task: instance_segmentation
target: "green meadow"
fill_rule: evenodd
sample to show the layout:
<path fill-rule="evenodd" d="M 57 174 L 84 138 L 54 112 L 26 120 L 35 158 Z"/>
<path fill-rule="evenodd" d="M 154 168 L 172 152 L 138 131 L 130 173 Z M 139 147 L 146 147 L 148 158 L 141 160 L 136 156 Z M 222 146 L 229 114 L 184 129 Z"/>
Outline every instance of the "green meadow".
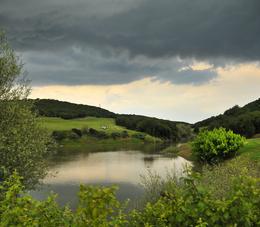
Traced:
<path fill-rule="evenodd" d="M 60 143 L 60 151 L 65 152 L 72 152 L 70 153 L 81 151 L 90 152 L 105 151 L 123 149 L 138 149 L 145 150 L 149 149 L 154 150 L 154 143 L 161 143 L 160 139 L 149 135 L 145 133 L 142 133 L 146 136 L 144 140 L 133 138 L 132 135 L 137 134 L 141 134 L 138 132 L 133 130 L 129 130 L 121 126 L 116 126 L 114 118 L 102 118 L 90 117 L 75 119 L 66 120 L 64 119 L 52 117 L 40 117 L 39 120 L 42 127 L 46 128 L 50 133 L 54 131 L 63 131 L 70 130 L 74 128 L 81 129 L 86 128 L 92 128 L 96 130 L 105 132 L 109 135 L 114 132 L 120 133 L 123 131 L 127 131 L 130 137 L 126 138 L 119 138 L 115 139 L 111 138 L 106 138 L 102 139 L 91 136 L 84 135 L 83 137 L 75 140 L 70 139 L 66 139 Z"/>
<path fill-rule="evenodd" d="M 123 127 L 115 125 L 115 120 L 111 118 L 102 118 L 90 117 L 74 119 L 66 120 L 61 118 L 49 117 L 42 117 L 41 116 L 40 121 L 42 123 L 43 127 L 47 128 L 47 130 L 52 131 L 56 130 L 59 131 L 65 130 L 69 130 L 73 128 L 81 129 L 86 127 L 91 128 L 109 133 L 116 132 L 120 132 L 124 130 L 129 131 L 127 132 L 132 133 L 135 131 L 128 130 Z M 103 126 L 107 127 L 105 128 L 107 129 L 102 129 Z"/>
<path fill-rule="evenodd" d="M 241 154 L 243 156 L 247 156 L 251 159 L 253 160 L 260 161 L 260 138 L 256 138 L 252 139 L 248 139 L 243 147 L 239 150 L 239 154 Z"/>
<path fill-rule="evenodd" d="M 40 119 L 39 117 L 40 124 L 49 131 L 52 132 L 56 130 L 58 131 L 69 130 L 70 130 L 74 128 L 81 129 L 88 127 L 86 128 L 91 128 L 108 133 L 109 134 L 113 133 L 114 132 L 118 132 L 127 131 L 129 135 L 132 135 L 139 132 L 133 130 L 129 130 L 124 127 L 116 125 L 115 123 L 115 119 L 111 118 L 102 118 L 90 117 L 74 119 L 66 120 L 61 118 L 51 117 L 41 117 Z M 149 135 L 145 133 L 141 133 L 145 135 L 147 140 L 158 140 L 158 138 Z"/>

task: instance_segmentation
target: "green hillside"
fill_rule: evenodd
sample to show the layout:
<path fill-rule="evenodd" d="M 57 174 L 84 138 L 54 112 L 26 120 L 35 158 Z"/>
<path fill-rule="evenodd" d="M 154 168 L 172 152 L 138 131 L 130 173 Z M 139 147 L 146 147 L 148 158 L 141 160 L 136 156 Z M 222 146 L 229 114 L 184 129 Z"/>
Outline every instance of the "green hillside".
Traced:
<path fill-rule="evenodd" d="M 152 148 L 148 145 L 161 144 L 161 140 L 148 134 L 126 129 L 125 127 L 119 126 L 115 124 L 115 119 L 111 118 L 102 118 L 90 117 L 75 119 L 64 119 L 52 117 L 40 117 L 39 120 L 41 126 L 47 129 L 60 146 L 59 152 L 58 154 L 66 152 L 71 153 L 79 151 L 90 152 L 104 151 L 108 151 L 124 149 L 139 149 L 143 150 Z"/>
<path fill-rule="evenodd" d="M 59 118 L 51 117 L 42 117 L 41 116 L 40 121 L 43 125 L 45 127 L 50 131 L 54 131 L 56 130 L 61 131 L 66 130 L 70 130 L 73 128 L 81 129 L 86 127 L 91 128 L 93 128 L 97 130 L 102 130 L 108 132 L 108 133 L 126 130 L 126 129 L 120 126 L 115 125 L 115 120 L 111 118 L 101 118 L 89 117 L 76 119 L 72 119 L 68 120 Z M 108 128 L 106 129 L 102 129 L 103 126 Z"/>
<path fill-rule="evenodd" d="M 239 150 L 239 154 L 247 156 L 253 160 L 260 161 L 260 138 L 256 138 L 252 139 L 249 139 L 247 140 L 245 145 Z"/>
<path fill-rule="evenodd" d="M 34 106 L 36 111 L 39 115 L 49 117 L 59 117 L 65 119 L 71 119 L 89 117 L 101 117 L 108 118 L 115 117 L 115 113 L 109 111 L 99 107 L 92 106 L 80 104 L 77 104 L 61 101 L 49 99 L 37 99 L 32 101 L 34 101 Z"/>
<path fill-rule="evenodd" d="M 47 128 L 54 130 L 65 130 L 73 128 L 81 128 L 85 126 L 100 130 L 102 126 L 109 126 L 107 130 L 109 132 L 116 132 L 123 129 L 128 129 L 129 132 L 134 131 L 142 132 L 151 136 L 160 138 L 164 140 L 179 141 L 186 141 L 192 138 L 193 134 L 190 123 L 178 122 L 144 116 L 136 115 L 116 114 L 107 110 L 97 107 L 87 105 L 77 104 L 55 100 L 47 99 L 35 99 L 34 102 L 34 110 L 42 117 L 49 117 L 50 119 L 45 118 L 43 121 Z M 64 121 L 64 119 L 70 120 L 72 121 Z"/>
<path fill-rule="evenodd" d="M 237 106 L 237 105 L 227 110 L 222 114 L 207 119 L 196 123 L 194 127 L 197 132 L 199 128 L 206 127 L 210 129 L 216 128 L 218 127 L 222 127 L 233 130 L 236 133 L 240 134 L 249 138 L 256 134 L 260 133 L 260 99 L 258 99 L 242 107 Z"/>
<path fill-rule="evenodd" d="M 182 141 L 186 141 L 192 138 L 193 136 L 193 132 L 189 123 L 173 121 L 160 119 L 157 118 L 138 115 L 121 114 L 116 116 L 116 124 L 122 126 L 126 127 L 128 129 L 144 132 L 148 134 L 152 135 L 156 137 L 162 138 L 166 140 L 177 141 L 175 142 Z"/>
<path fill-rule="evenodd" d="M 46 128 L 47 130 L 51 132 L 56 131 L 67 131 L 72 129 L 75 128 L 80 130 L 84 128 L 92 128 L 98 131 L 102 131 L 109 135 L 112 133 L 120 133 L 124 131 L 127 131 L 130 136 L 139 132 L 133 130 L 129 130 L 124 127 L 116 125 L 115 123 L 115 119 L 111 118 L 101 118 L 89 117 L 76 119 L 72 119 L 68 120 L 59 118 L 51 117 L 40 117 L 39 120 L 42 126 Z M 147 136 L 147 140 L 155 138 L 145 133 L 143 134 Z"/>

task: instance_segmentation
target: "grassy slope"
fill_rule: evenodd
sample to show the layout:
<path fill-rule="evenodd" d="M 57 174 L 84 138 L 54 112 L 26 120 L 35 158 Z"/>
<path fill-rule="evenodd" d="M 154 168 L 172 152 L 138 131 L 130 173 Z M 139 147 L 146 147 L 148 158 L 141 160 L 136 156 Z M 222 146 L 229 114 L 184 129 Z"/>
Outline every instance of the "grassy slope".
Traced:
<path fill-rule="evenodd" d="M 125 128 L 115 125 L 115 120 L 111 118 L 97 118 L 93 117 L 81 118 L 77 119 L 65 120 L 60 118 L 50 117 L 42 117 L 41 116 L 40 121 L 43 125 L 45 127 L 50 131 L 59 130 L 69 130 L 73 128 L 83 129 L 84 127 L 93 128 L 97 130 L 102 130 L 101 128 L 102 126 L 106 126 L 109 128 L 107 129 L 102 131 L 105 131 L 109 133 L 116 132 L 120 132 L 124 130 L 125 130 Z M 130 132 L 132 131 L 126 130 Z"/>
<path fill-rule="evenodd" d="M 91 128 L 111 134 L 113 132 L 120 132 L 124 131 L 124 130 L 128 132 L 130 136 L 136 133 L 141 133 L 136 131 L 126 129 L 123 127 L 115 125 L 115 120 L 111 118 L 99 118 L 91 117 L 76 119 L 69 120 L 65 120 L 60 118 L 48 117 L 41 117 L 40 122 L 47 130 L 51 132 L 55 130 L 69 130 L 75 128 L 81 129 L 85 127 Z M 102 150 L 102 147 L 114 150 L 120 148 L 124 145 L 128 145 L 132 147 L 133 146 L 143 144 L 144 140 L 136 139 L 130 137 L 126 139 L 97 139 L 89 136 L 85 136 L 80 139 L 74 141 L 70 140 L 64 141 L 63 144 L 66 150 L 85 150 L 87 149 L 91 151 L 98 150 Z M 146 135 L 145 140 L 147 142 L 160 142 L 161 140 L 144 133 L 142 133 Z M 108 129 L 102 129 L 101 126 L 106 126 Z"/>
<path fill-rule="evenodd" d="M 69 130 L 73 128 L 76 128 L 81 129 L 85 127 L 92 128 L 97 130 L 106 132 L 106 133 L 110 134 L 113 132 L 119 132 L 126 131 L 131 135 L 135 133 L 139 133 L 137 131 L 129 130 L 121 126 L 116 125 L 115 123 L 115 119 L 111 118 L 101 118 L 89 117 L 76 119 L 66 120 L 60 118 L 50 117 L 42 117 L 41 116 L 40 121 L 45 128 L 50 131 L 59 130 Z M 107 129 L 102 129 L 101 127 L 106 125 Z M 153 137 L 146 134 L 149 137 L 153 138 Z"/>
<path fill-rule="evenodd" d="M 254 139 L 248 139 L 245 145 L 239 150 L 239 154 L 241 154 L 243 156 L 247 156 L 253 160 L 260 161 L 260 138 L 256 138 Z"/>
<path fill-rule="evenodd" d="M 255 138 L 253 139 L 248 139 L 245 144 L 238 152 L 239 155 L 246 157 L 246 156 L 253 160 L 258 161 L 260 161 L 260 138 Z M 187 144 L 182 144 L 178 149 L 178 154 L 188 160 L 193 160 L 191 148 L 191 144 L 189 143 L 185 143 Z"/>

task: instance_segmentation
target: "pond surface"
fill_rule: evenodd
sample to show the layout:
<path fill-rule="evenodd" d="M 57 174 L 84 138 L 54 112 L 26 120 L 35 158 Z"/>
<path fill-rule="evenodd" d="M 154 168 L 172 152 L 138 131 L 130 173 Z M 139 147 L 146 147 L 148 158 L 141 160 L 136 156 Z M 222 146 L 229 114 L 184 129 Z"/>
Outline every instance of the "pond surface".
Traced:
<path fill-rule="evenodd" d="M 106 185 L 104 186 L 114 185 L 118 185 L 119 189 L 117 193 L 117 198 L 122 201 L 130 198 L 131 201 L 136 201 L 141 198 L 144 193 L 144 191 L 140 184 L 141 179 L 141 175 L 147 175 L 149 171 L 156 173 L 163 177 L 170 171 L 174 171 L 178 175 L 182 175 L 185 167 L 191 163 L 180 157 L 168 157 L 163 155 L 142 153 L 141 151 L 115 151 L 111 152 L 85 153 L 75 154 L 72 156 L 63 157 L 61 161 L 55 163 L 51 168 L 51 173 L 56 175 L 47 177 L 44 181 L 44 185 L 38 190 L 30 193 L 37 199 L 44 199 L 52 191 L 58 194 L 57 201 L 62 205 L 69 203 L 72 208 L 75 208 L 77 201 L 77 193 L 79 189 L 79 184 Z"/>

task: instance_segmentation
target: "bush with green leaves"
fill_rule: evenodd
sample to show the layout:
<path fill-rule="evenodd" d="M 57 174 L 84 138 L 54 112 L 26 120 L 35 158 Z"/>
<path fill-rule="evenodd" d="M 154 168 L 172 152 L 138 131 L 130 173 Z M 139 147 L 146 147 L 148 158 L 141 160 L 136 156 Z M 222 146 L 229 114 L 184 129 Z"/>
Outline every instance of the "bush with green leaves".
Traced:
<path fill-rule="evenodd" d="M 129 135 L 127 131 L 125 130 L 121 132 L 121 136 L 122 138 L 126 138 L 130 136 Z"/>
<path fill-rule="evenodd" d="M 132 138 L 140 139 L 141 140 L 145 140 L 145 136 L 146 138 L 145 134 L 139 133 L 134 133 L 132 136 Z"/>
<path fill-rule="evenodd" d="M 44 178 L 47 173 L 47 167 L 45 159 L 50 150 L 47 145 L 51 142 L 48 134 L 39 123 L 39 122 L 36 116 L 32 111 L 32 103 L 27 100 L 27 98 L 30 92 L 30 88 L 23 76 L 22 63 L 10 46 L 4 34 L 0 32 L 0 158 L 0 167 L 4 167 L 5 171 L 5 176 L 11 175 L 16 170 L 23 179 L 23 184 L 28 188 L 34 187 L 39 181 L 39 180 Z"/>
<path fill-rule="evenodd" d="M 234 182 L 231 189 L 226 198 L 218 199 L 212 196 L 211 192 L 207 187 L 203 187 L 200 183 L 200 177 L 199 173 L 194 175 L 191 175 L 184 179 L 182 186 L 178 185 L 178 187 L 171 187 L 172 190 L 164 191 L 161 197 L 155 202 L 146 204 L 143 210 L 139 211 L 133 211 L 131 214 L 131 226 L 204 226 L 259 226 L 260 222 L 259 216 L 260 208 L 260 197 L 259 180 L 246 175 L 242 175 L 231 180 Z"/>
<path fill-rule="evenodd" d="M 111 133 L 111 137 L 114 139 L 124 138 L 128 138 L 129 136 L 128 132 L 125 130 L 121 132 L 113 132 Z"/>
<path fill-rule="evenodd" d="M 67 138 L 67 131 L 58 131 L 56 130 L 52 132 L 52 137 L 57 141 L 61 141 Z"/>
<path fill-rule="evenodd" d="M 0 226 L 45 226 L 52 227 L 60 226 L 64 227 L 79 226 L 85 227 L 108 226 L 125 226 L 127 222 L 126 220 L 126 216 L 123 211 L 126 205 L 127 204 L 122 204 L 116 199 L 115 195 L 116 187 L 107 187 L 81 186 L 79 193 L 79 203 L 77 208 L 74 212 L 68 207 L 60 207 L 55 200 L 56 195 L 52 195 L 43 201 L 39 201 L 23 193 L 24 188 L 21 184 L 20 178 L 16 173 L 0 185 Z"/>
<path fill-rule="evenodd" d="M 241 136 L 232 132 L 231 130 L 227 130 L 223 128 L 218 128 L 220 129 L 215 129 L 211 131 L 205 130 L 201 131 L 194 140 L 192 144 L 192 152 L 199 161 L 212 164 L 234 156 L 240 147 L 244 145 L 245 139 Z"/>
<path fill-rule="evenodd" d="M 112 132 L 111 135 L 112 138 L 115 139 L 121 138 L 121 134 L 118 132 Z"/>
<path fill-rule="evenodd" d="M 81 130 L 76 128 L 74 128 L 70 130 L 72 131 L 72 132 L 76 134 L 77 134 L 78 137 L 82 137 L 82 135 L 83 135 Z"/>
<path fill-rule="evenodd" d="M 106 132 L 95 130 L 97 129 L 90 128 L 89 131 L 89 135 L 100 139 L 105 139 L 109 138 L 109 136 Z"/>
<path fill-rule="evenodd" d="M 183 179 L 181 184 L 171 184 L 171 186 L 165 189 L 155 201 L 146 203 L 143 209 L 125 212 L 126 203 L 120 203 L 115 196 L 116 187 L 104 187 L 82 186 L 80 188 L 78 206 L 74 212 L 68 207 L 60 207 L 56 202 L 54 194 L 44 201 L 35 200 L 31 196 L 24 194 L 23 189 L 18 176 L 15 174 L 7 180 L 0 184 L 0 226 L 83 226 L 105 226 L 131 226 L 135 227 L 148 226 L 232 226 L 259 226 L 260 199 L 259 180 L 249 176 L 245 173 L 232 179 L 232 187 L 224 198 L 216 199 L 211 193 L 209 189 L 201 184 L 201 176 L 198 174 L 192 174 Z"/>
<path fill-rule="evenodd" d="M 81 129 L 82 135 L 88 135 L 89 133 L 89 128 L 87 127 L 85 127 Z"/>

